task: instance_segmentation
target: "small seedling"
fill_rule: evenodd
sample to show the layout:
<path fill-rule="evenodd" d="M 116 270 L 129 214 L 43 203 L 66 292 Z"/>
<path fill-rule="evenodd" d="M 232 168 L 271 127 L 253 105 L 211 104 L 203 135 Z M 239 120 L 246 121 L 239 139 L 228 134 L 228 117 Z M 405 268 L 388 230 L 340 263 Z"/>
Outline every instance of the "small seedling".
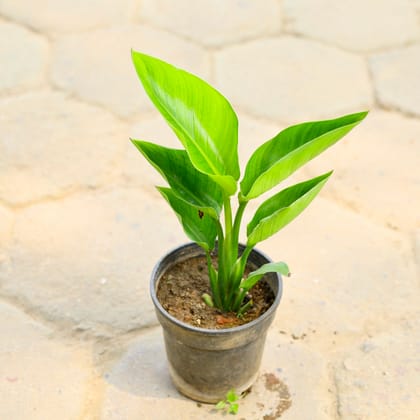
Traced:
<path fill-rule="evenodd" d="M 227 393 L 224 400 L 219 401 L 216 406 L 215 408 L 218 410 L 224 410 L 228 412 L 230 414 L 237 414 L 239 408 L 239 404 L 238 402 L 240 398 L 240 397 L 233 388 L 227 392 Z"/>

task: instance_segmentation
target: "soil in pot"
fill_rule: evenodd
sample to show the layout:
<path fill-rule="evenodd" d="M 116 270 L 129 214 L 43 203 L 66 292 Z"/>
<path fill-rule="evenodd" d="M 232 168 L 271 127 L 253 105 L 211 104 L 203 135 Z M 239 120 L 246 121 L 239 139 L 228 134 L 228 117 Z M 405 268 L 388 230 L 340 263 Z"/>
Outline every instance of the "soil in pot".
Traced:
<path fill-rule="evenodd" d="M 253 306 L 240 319 L 233 313 L 223 313 L 218 309 L 207 306 L 200 297 L 205 293 L 211 294 L 205 257 L 199 256 L 175 264 L 161 278 L 158 285 L 157 296 L 164 309 L 171 315 L 183 322 L 196 327 L 211 329 L 221 329 L 234 327 L 245 324 L 261 316 L 272 304 L 275 297 L 273 292 L 263 278 L 249 292 L 253 301 Z M 255 269 L 248 267 L 245 274 Z"/>

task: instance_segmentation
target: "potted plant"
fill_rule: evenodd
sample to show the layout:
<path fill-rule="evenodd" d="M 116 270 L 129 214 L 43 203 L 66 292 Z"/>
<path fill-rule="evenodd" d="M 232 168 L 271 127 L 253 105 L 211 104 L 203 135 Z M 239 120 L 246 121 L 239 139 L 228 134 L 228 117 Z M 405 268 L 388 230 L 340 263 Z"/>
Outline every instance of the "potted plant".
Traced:
<path fill-rule="evenodd" d="M 194 242 L 178 248 L 168 254 L 155 266 L 151 281 L 151 294 L 159 320 L 162 325 L 171 376 L 178 390 L 193 399 L 205 402 L 221 401 L 231 388 L 240 394 L 251 386 L 257 375 L 268 327 L 272 321 L 282 293 L 282 275 L 289 275 L 289 269 L 285 262 L 272 262 L 254 247 L 259 243 L 273 235 L 299 215 L 312 201 L 331 175 L 332 171 L 288 187 L 276 193 L 261 204 L 247 225 L 245 244 L 239 244 L 240 228 L 245 209 L 250 201 L 269 191 L 310 160 L 335 143 L 366 117 L 366 112 L 357 113 L 330 120 L 304 123 L 287 128 L 260 146 L 249 159 L 241 181 L 238 160 L 238 120 L 233 108 L 220 93 L 200 78 L 156 58 L 133 51 L 132 57 L 135 68 L 147 94 L 183 145 L 185 149 L 172 149 L 149 142 L 131 139 L 141 154 L 161 173 L 169 187 L 156 187 L 178 216 L 186 235 Z M 181 305 L 188 292 L 202 300 L 189 310 L 190 316 L 178 317 L 176 305 Z M 206 326 L 194 314 L 198 309 L 211 312 L 216 328 Z M 200 283 L 199 290 L 189 290 L 199 274 L 205 278 L 207 286 Z M 248 315 L 255 312 L 257 294 L 264 301 L 253 318 Z M 177 293 L 173 303 L 164 302 Z M 235 210 L 231 202 L 234 196 L 237 200 Z"/>

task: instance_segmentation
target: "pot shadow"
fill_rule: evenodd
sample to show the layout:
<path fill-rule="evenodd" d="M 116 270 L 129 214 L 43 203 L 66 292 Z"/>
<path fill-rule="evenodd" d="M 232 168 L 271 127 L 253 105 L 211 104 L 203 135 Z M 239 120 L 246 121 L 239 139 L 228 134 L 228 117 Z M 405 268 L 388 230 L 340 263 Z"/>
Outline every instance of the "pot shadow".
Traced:
<path fill-rule="evenodd" d="M 176 389 L 173 385 L 169 374 L 162 332 L 159 327 L 142 335 L 129 344 L 126 350 L 121 356 L 104 375 L 106 382 L 121 390 L 136 396 L 155 398 L 173 398 L 187 400 Z"/>

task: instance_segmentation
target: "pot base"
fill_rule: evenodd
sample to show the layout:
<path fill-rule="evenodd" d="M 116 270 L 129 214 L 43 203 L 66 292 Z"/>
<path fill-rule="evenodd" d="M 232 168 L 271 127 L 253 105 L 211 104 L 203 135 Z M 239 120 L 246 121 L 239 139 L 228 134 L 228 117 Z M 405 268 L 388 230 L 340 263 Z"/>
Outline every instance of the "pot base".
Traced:
<path fill-rule="evenodd" d="M 230 389 L 220 391 L 220 394 L 200 392 L 197 388 L 185 382 L 181 376 L 177 374 L 176 370 L 168 363 L 171 378 L 177 390 L 183 395 L 195 401 L 204 403 L 215 404 L 222 400 L 226 399 L 226 394 Z M 258 376 L 258 371 L 245 383 L 239 387 L 235 389 L 236 394 L 239 395 L 251 388 L 251 387 L 256 380 Z"/>

